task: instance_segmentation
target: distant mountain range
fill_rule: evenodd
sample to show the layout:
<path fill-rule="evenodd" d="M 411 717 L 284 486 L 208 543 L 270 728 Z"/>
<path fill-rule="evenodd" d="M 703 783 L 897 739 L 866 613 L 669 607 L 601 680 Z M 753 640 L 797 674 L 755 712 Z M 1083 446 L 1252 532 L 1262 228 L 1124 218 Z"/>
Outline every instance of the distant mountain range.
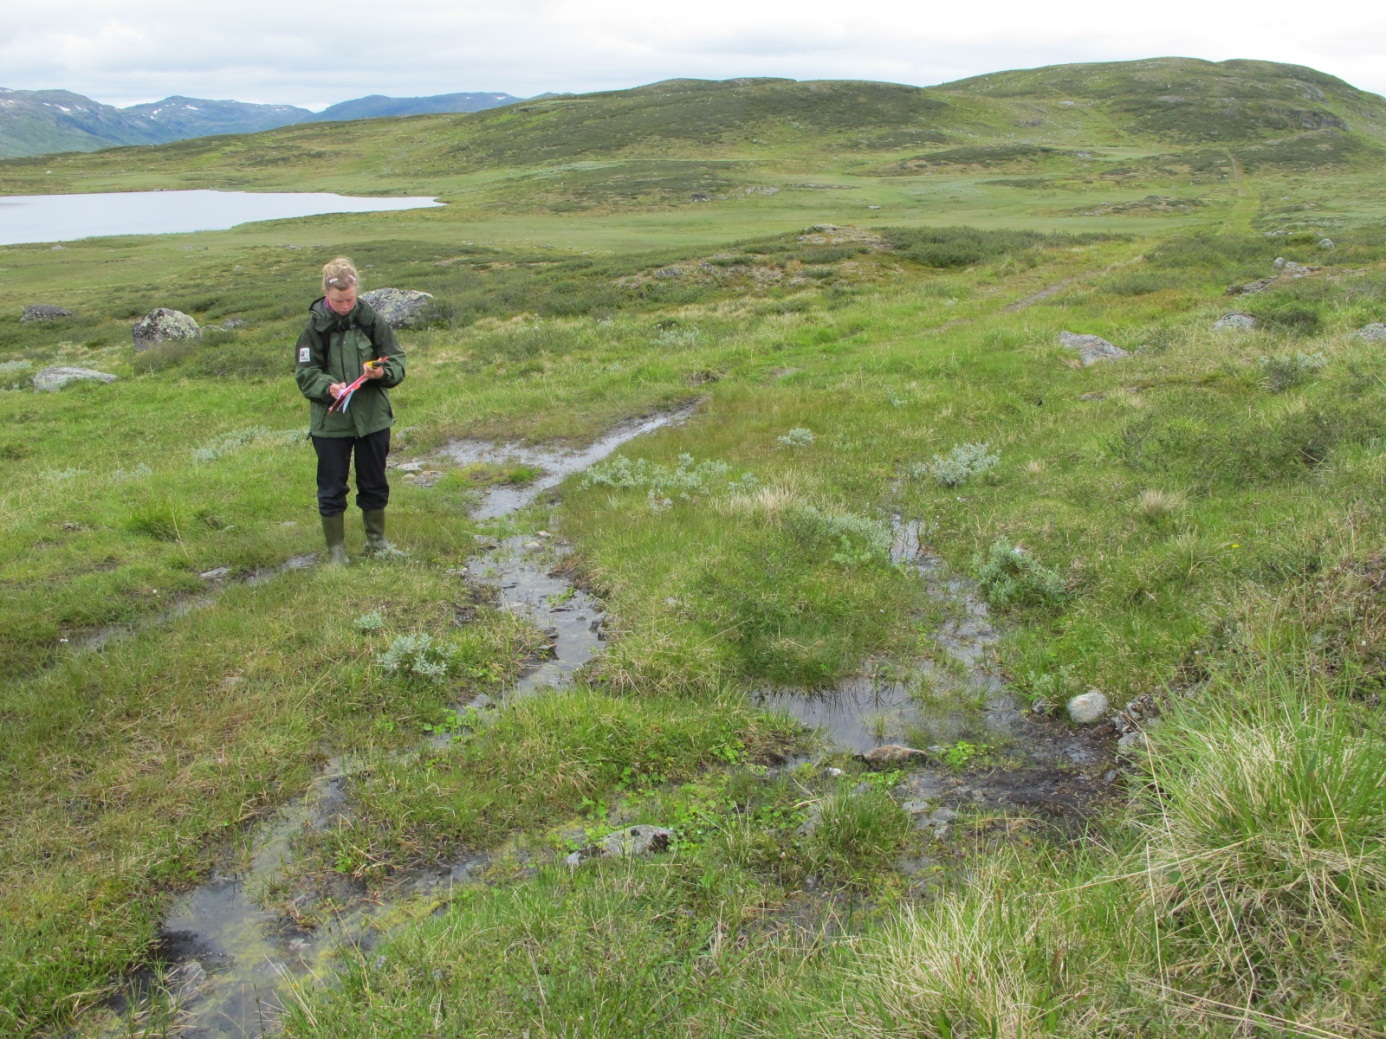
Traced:
<path fill-rule="evenodd" d="M 341 121 L 405 115 L 475 112 L 524 100 L 505 93 L 458 93 L 412 98 L 397 98 L 375 95 L 338 103 L 319 113 L 292 106 L 260 104 L 173 96 L 154 103 L 116 108 L 64 90 L 29 91 L 0 88 L 0 159 L 72 151 L 94 151 L 115 146 L 157 144 L 217 134 L 252 133 L 298 123 L 318 121 Z"/>

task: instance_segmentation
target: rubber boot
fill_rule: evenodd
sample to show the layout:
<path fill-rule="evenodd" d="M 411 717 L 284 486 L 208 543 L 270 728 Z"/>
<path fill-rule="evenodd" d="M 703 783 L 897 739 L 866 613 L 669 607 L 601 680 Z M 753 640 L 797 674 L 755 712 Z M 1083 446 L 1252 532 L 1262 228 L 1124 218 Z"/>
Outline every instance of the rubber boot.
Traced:
<path fill-rule="evenodd" d="M 340 513 L 332 516 L 322 516 L 322 526 L 328 550 L 328 564 L 333 566 L 347 565 L 349 561 L 345 546 L 344 514 Z"/>
<path fill-rule="evenodd" d="M 385 529 L 385 509 L 364 509 L 362 513 L 366 536 L 366 555 L 373 557 L 387 556 L 393 553 L 393 546 L 386 540 Z"/>

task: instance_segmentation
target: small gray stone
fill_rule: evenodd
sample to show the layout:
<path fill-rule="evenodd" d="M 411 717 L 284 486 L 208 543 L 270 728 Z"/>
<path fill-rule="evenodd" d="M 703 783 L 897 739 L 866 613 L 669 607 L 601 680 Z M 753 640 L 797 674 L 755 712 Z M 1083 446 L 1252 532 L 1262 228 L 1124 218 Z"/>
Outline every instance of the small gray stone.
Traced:
<path fill-rule="evenodd" d="M 957 812 L 946 807 L 942 807 L 933 812 L 930 817 L 930 821 L 936 824 L 943 825 L 953 822 L 957 817 Z"/>
<path fill-rule="evenodd" d="M 217 581 L 226 578 L 230 572 L 228 567 L 218 567 L 198 574 L 202 580 Z"/>
<path fill-rule="evenodd" d="M 902 803 L 901 807 L 903 811 L 910 815 L 921 815 L 930 811 L 930 802 L 922 800 L 907 800 Z"/>
<path fill-rule="evenodd" d="M 584 861 L 595 858 L 621 858 L 662 852 L 668 849 L 673 839 L 672 830 L 644 823 L 622 828 L 607 835 L 597 842 L 574 852 L 565 858 L 565 864 L 574 869 Z"/>
<path fill-rule="evenodd" d="M 1326 237 L 1319 240 L 1317 244 L 1319 249 L 1327 251 L 1336 249 L 1335 243 L 1329 238 Z"/>
<path fill-rule="evenodd" d="M 1124 358 L 1129 356 L 1128 352 L 1096 335 L 1083 335 L 1061 330 L 1059 337 L 1061 344 L 1068 348 L 1078 350 L 1082 364 L 1088 366 L 1099 362 Z"/>
<path fill-rule="evenodd" d="M 144 316 L 131 328 L 136 351 L 144 351 L 165 342 L 200 339 L 202 332 L 195 319 L 184 313 L 167 308 L 157 308 Z"/>
<path fill-rule="evenodd" d="M 1081 725 L 1089 725 L 1101 720 L 1106 714 L 1109 708 L 1109 702 L 1106 696 L 1098 690 L 1093 689 L 1073 697 L 1067 703 L 1067 712 L 1073 723 Z"/>
<path fill-rule="evenodd" d="M 1255 329 L 1257 322 L 1253 316 L 1241 313 L 1233 313 L 1224 316 L 1214 323 L 1213 328 L 1217 330 L 1246 330 Z"/>
<path fill-rule="evenodd" d="M 1356 334 L 1357 338 L 1370 342 L 1381 342 L 1386 341 L 1386 324 L 1378 323 L 1370 323 L 1358 330 Z"/>
<path fill-rule="evenodd" d="M 20 322 L 28 322 L 40 320 L 53 320 L 72 316 L 71 312 L 59 306 L 35 304 L 25 306 Z"/>
<path fill-rule="evenodd" d="M 54 366 L 43 369 L 31 378 L 36 391 L 45 392 L 57 392 L 70 383 L 76 381 L 94 381 L 108 384 L 117 380 L 116 375 L 85 368 L 64 366 Z"/>
<path fill-rule="evenodd" d="M 1122 756 L 1133 757 L 1143 752 L 1148 747 L 1144 732 L 1140 730 L 1133 730 L 1120 737 L 1117 743 L 1117 755 Z"/>
<path fill-rule="evenodd" d="M 392 288 L 380 288 L 362 294 L 360 299 L 369 305 L 393 328 L 409 327 L 423 320 L 433 298 L 431 294 L 422 291 Z"/>

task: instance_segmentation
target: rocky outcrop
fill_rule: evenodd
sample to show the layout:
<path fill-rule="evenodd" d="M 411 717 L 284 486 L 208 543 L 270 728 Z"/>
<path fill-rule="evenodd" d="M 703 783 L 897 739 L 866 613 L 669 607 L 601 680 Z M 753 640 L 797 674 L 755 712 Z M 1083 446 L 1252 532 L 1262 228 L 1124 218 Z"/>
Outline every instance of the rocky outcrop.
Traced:
<path fill-rule="evenodd" d="M 57 392 L 74 381 L 94 381 L 102 383 L 111 383 L 117 380 L 116 375 L 85 368 L 64 366 L 54 366 L 43 369 L 32 377 L 35 390 L 42 392 Z"/>
<path fill-rule="evenodd" d="M 145 315 L 132 329 L 135 350 L 142 351 L 167 342 L 185 340 L 196 340 L 201 338 L 201 330 L 194 318 L 184 313 L 166 308 L 158 308 Z"/>
<path fill-rule="evenodd" d="M 26 305 L 20 320 L 24 322 L 61 319 L 72 316 L 71 312 L 64 308 L 52 305 L 32 304 Z"/>
<path fill-rule="evenodd" d="M 1078 350 L 1082 365 L 1087 366 L 1100 362 L 1128 357 L 1128 352 L 1098 336 L 1077 334 L 1062 330 L 1059 336 L 1061 344 L 1067 348 Z"/>
<path fill-rule="evenodd" d="M 1356 332 L 1356 337 L 1369 342 L 1386 342 L 1386 324 L 1378 323 L 1372 323 L 1364 326 Z"/>
<path fill-rule="evenodd" d="M 1253 316 L 1242 313 L 1232 313 L 1224 316 L 1214 323 L 1213 329 L 1218 331 L 1241 330 L 1251 330 L 1255 328 L 1257 323 Z"/>
<path fill-rule="evenodd" d="M 425 292 L 386 287 L 361 294 L 360 299 L 370 305 L 394 329 L 412 326 L 422 321 L 433 299 L 432 295 Z"/>

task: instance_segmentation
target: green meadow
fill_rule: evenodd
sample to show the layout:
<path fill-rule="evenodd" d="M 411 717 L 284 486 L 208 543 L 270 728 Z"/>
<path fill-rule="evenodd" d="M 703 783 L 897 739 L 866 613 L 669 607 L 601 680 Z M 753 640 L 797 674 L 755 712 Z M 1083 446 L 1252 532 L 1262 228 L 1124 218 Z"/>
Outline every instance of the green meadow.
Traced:
<path fill-rule="evenodd" d="M 998 74 L 927 90 L 881 84 L 681 81 L 474 113 L 285 128 L 263 134 L 0 162 L 3 194 L 205 188 L 438 196 L 447 208 L 253 223 L 226 231 L 0 247 L 0 668 L 0 1025 L 8 1035 L 178 1035 L 184 1017 L 160 925 L 179 894 L 252 858 L 258 826 L 304 796 L 329 759 L 356 761 L 337 821 L 297 842 L 284 882 L 256 895 L 299 927 L 318 928 L 419 870 L 486 853 L 486 882 L 402 900 L 369 941 L 340 951 L 333 983 L 286 982 L 274 1025 L 292 1037 L 469 1036 L 1386 1036 L 1386 759 L 1381 702 L 1386 675 L 1386 339 L 1361 330 L 1386 321 L 1386 101 L 1307 68 L 1165 59 Z M 1095 687 L 1118 708 L 1151 698 L 1160 712 L 1122 756 L 1101 737 L 1101 800 L 1066 816 L 960 801 L 946 833 L 919 828 L 903 806 L 917 762 L 876 770 L 756 700 L 765 688 L 827 689 L 886 660 L 946 668 L 950 609 L 888 551 L 896 522 L 915 522 L 929 554 L 987 603 L 1000 636 L 995 663 L 1044 733 L 1066 733 L 1065 700 Z M 284 567 L 321 550 L 305 404 L 292 383 L 293 346 L 325 261 L 345 253 L 375 286 L 432 292 L 428 320 L 400 333 L 410 370 L 395 399 L 394 456 L 442 473 L 434 482 L 394 476 L 389 534 L 406 559 Z M 494 538 L 543 532 L 572 546 L 560 567 L 605 604 L 607 645 L 568 689 L 512 700 L 482 717 L 453 708 L 505 689 L 542 657 L 544 637 L 460 575 Z M 585 446 L 623 421 L 690 405 L 693 412 L 501 521 L 469 517 L 488 488 L 535 478 L 519 466 L 451 463 L 433 453 L 458 438 Z M 1023 747 L 954 741 L 928 767 L 960 788 L 1020 769 Z M 634 821 L 671 828 L 665 854 L 562 866 L 569 850 Z M 201 341 L 134 352 L 130 326 L 155 306 L 188 312 L 205 327 Z M 51 364 L 97 368 L 119 379 L 34 393 L 30 377 Z M 440 651 L 431 673 L 389 667 L 391 649 L 426 635 Z M 1060 333 L 1103 336 L 1130 356 L 1085 366 Z M 981 711 L 922 681 L 912 689 L 922 710 Z M 66 306 L 69 319 L 20 322 L 29 303 Z M 1232 312 L 1254 316 L 1255 328 L 1214 328 Z"/>

